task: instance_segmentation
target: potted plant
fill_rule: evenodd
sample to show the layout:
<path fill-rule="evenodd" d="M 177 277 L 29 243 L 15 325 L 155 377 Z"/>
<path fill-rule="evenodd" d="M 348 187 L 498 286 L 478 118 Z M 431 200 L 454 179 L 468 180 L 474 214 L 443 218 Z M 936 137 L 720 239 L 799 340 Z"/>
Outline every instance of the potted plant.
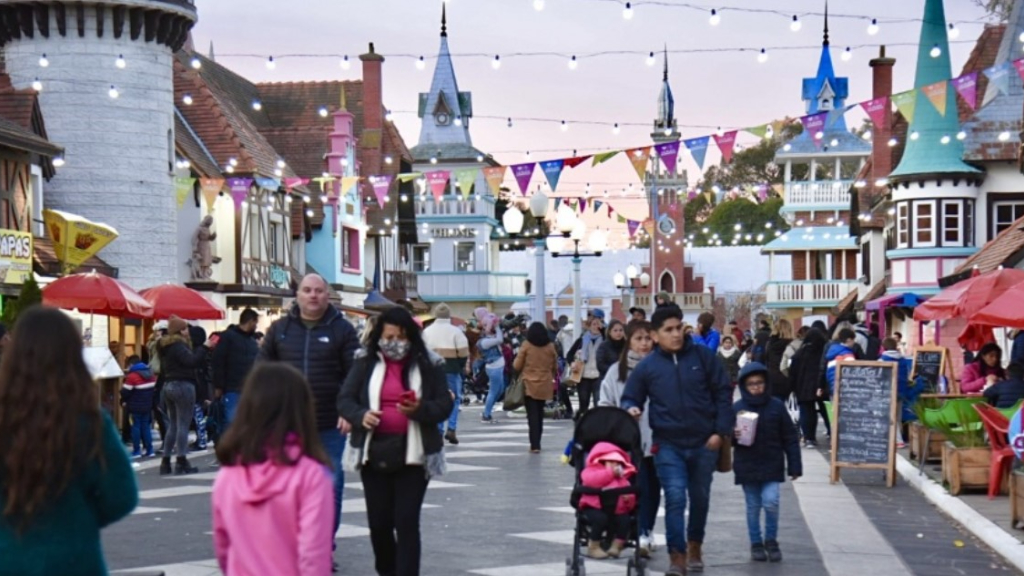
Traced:
<path fill-rule="evenodd" d="M 942 480 L 948 487 L 950 494 L 957 495 L 964 489 L 988 489 L 990 466 L 990 448 L 985 440 L 973 408 L 969 403 L 952 401 L 948 401 L 948 405 L 943 408 L 949 414 L 954 414 L 956 418 L 940 418 L 937 428 L 947 437 L 942 447 Z"/>
<path fill-rule="evenodd" d="M 911 459 L 920 461 L 922 456 L 925 462 L 942 460 L 942 447 L 947 439 L 941 430 L 937 428 L 932 416 L 941 405 L 941 400 L 934 398 L 923 398 L 916 401 L 912 406 L 912 410 L 917 419 L 909 423 L 908 445 Z M 932 427 L 927 426 L 931 423 Z"/>

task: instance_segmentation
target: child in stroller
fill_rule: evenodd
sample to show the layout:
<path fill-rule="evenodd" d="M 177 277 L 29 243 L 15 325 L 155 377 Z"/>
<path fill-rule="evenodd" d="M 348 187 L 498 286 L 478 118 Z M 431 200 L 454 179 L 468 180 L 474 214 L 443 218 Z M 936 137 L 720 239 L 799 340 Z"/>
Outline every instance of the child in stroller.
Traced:
<path fill-rule="evenodd" d="M 572 556 L 566 560 L 566 576 L 581 576 L 586 574 L 580 548 L 585 549 L 589 558 L 600 559 L 611 557 L 618 558 L 626 547 L 634 547 L 634 554 L 629 557 L 627 576 L 644 576 L 646 572 L 646 560 L 641 558 L 636 543 L 639 529 L 636 508 L 639 493 L 634 462 L 643 457 L 641 434 L 637 422 L 624 410 L 613 407 L 596 407 L 586 412 L 576 425 L 571 450 L 570 462 L 574 467 L 576 479 L 570 502 L 576 512 L 575 539 Z"/>

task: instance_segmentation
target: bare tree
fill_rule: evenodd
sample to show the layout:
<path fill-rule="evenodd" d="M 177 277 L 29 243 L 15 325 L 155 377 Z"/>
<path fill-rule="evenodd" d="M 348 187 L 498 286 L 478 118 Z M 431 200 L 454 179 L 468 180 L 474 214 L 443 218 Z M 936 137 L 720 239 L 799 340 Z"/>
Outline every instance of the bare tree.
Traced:
<path fill-rule="evenodd" d="M 975 4 L 983 8 L 990 15 L 1002 22 L 1008 21 L 1015 0 L 974 0 Z"/>

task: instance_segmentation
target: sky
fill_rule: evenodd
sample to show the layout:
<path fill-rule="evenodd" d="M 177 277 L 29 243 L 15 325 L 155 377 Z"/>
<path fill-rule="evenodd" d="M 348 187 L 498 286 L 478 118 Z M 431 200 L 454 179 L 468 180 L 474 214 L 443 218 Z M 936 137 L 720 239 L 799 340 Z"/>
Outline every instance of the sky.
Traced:
<path fill-rule="evenodd" d="M 543 10 L 535 10 L 536 0 L 448 0 L 448 35 L 460 90 L 472 92 L 476 119 L 470 123 L 475 146 L 505 164 L 560 158 L 579 152 L 648 146 L 661 85 L 663 46 L 668 46 L 670 75 L 682 137 L 708 136 L 718 128 L 737 129 L 804 114 L 800 79 L 814 75 L 821 50 L 824 0 L 663 0 L 632 1 L 633 18 L 626 20 L 620 0 L 543 0 Z M 415 114 L 419 92 L 428 92 L 439 44 L 441 0 L 196 0 L 200 19 L 193 33 L 196 48 L 205 53 L 213 41 L 217 61 L 254 81 L 348 80 L 362 77 L 358 54 L 366 52 L 369 41 L 384 55 L 384 100 L 409 147 L 416 145 L 421 125 Z M 836 73 L 850 78 L 850 103 L 871 99 L 869 61 L 885 43 L 889 57 L 896 57 L 894 92 L 912 88 L 924 0 L 831 0 L 829 26 Z M 588 163 L 563 173 L 557 196 L 583 196 L 587 183 L 598 200 L 607 191 L 606 201 L 627 218 L 642 220 L 648 211 L 639 180 L 625 159 L 618 157 L 594 169 Z M 958 75 L 985 23 L 985 12 L 969 0 L 946 0 L 946 17 L 961 33 L 951 45 L 953 76 Z M 685 155 L 690 185 L 700 180 L 698 166 Z M 623 124 L 617 136 L 610 125 L 587 125 L 586 121 Z M 708 23 L 712 7 L 721 15 L 717 27 Z M 848 114 L 848 126 L 860 124 L 860 111 Z M 871 18 L 878 18 L 879 33 L 868 35 Z M 704 168 L 721 160 L 717 151 L 712 151 Z M 799 16 L 800 31 L 791 31 L 793 14 Z M 853 58 L 845 62 L 839 55 L 850 46 Z M 343 54 L 353 62 L 347 71 L 340 66 Z M 765 47 L 768 61 L 760 64 L 756 56 Z M 576 71 L 567 66 L 572 55 L 578 56 Z M 657 53 L 656 64 L 646 65 L 650 51 Z M 499 70 L 492 67 L 495 54 L 502 58 Z M 426 69 L 418 70 L 415 63 L 423 55 Z M 272 55 L 276 65 L 272 71 L 265 64 Z M 527 118 L 547 118 L 553 122 L 530 122 Z M 739 142 L 754 142 L 753 136 L 743 135 Z M 537 172 L 533 187 L 544 180 Z"/>

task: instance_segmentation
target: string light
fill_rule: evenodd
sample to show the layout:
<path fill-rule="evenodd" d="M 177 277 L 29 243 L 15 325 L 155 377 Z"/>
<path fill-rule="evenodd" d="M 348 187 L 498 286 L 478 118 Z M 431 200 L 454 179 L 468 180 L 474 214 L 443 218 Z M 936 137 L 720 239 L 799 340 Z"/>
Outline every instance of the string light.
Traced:
<path fill-rule="evenodd" d="M 915 131 L 910 134 L 910 139 L 915 141 L 919 139 L 920 136 L 918 132 L 916 131 Z"/>
<path fill-rule="evenodd" d="M 561 123 L 561 131 L 563 132 L 567 132 L 569 128 L 569 126 L 566 121 L 563 120 Z"/>
<path fill-rule="evenodd" d="M 533 0 L 533 6 L 536 11 L 541 11 L 544 9 L 545 5 L 545 1 L 543 0 Z"/>
<path fill-rule="evenodd" d="M 187 105 L 189 106 L 193 104 L 193 97 L 189 94 L 187 93 L 183 95 L 182 100 L 183 104 Z"/>
<path fill-rule="evenodd" d="M 634 17 L 634 12 L 630 2 L 626 2 L 625 6 L 623 10 L 622 15 L 625 20 L 630 20 Z"/>
<path fill-rule="evenodd" d="M 385 120 L 389 122 L 393 122 L 393 116 L 392 112 L 389 108 L 385 113 Z M 461 123 L 461 118 L 460 121 Z"/>
<path fill-rule="evenodd" d="M 342 59 L 341 60 L 340 65 L 343 70 L 349 70 L 351 66 L 350 60 L 348 55 L 344 55 Z"/>
<path fill-rule="evenodd" d="M 463 125 L 463 121 L 461 116 L 462 115 L 458 116 L 454 119 L 454 124 L 456 127 L 460 127 Z"/>
<path fill-rule="evenodd" d="M 721 17 L 716 9 L 711 9 L 709 20 L 709 24 L 712 26 L 718 26 L 721 21 Z"/>
<path fill-rule="evenodd" d="M 117 59 L 115 61 L 115 66 L 119 69 L 125 69 L 126 67 L 126 61 L 123 55 L 119 55 Z"/>
<path fill-rule="evenodd" d="M 618 123 L 615 123 L 612 128 L 612 133 L 617 136 L 620 132 L 620 127 Z"/>
<path fill-rule="evenodd" d="M 650 67 L 654 66 L 656 62 L 656 60 L 654 52 L 652 50 L 652 53 L 651 51 L 646 59 L 646 65 Z"/>
<path fill-rule="evenodd" d="M 948 36 L 950 39 L 954 39 L 958 38 L 960 34 L 960 30 L 959 30 L 954 23 L 950 22 L 948 25 Z"/>
<path fill-rule="evenodd" d="M 256 111 L 261 111 L 262 109 L 262 103 L 258 100 L 254 100 L 252 103 L 252 108 Z"/>
<path fill-rule="evenodd" d="M 32 87 L 35 91 L 40 92 L 43 90 L 43 85 L 39 78 L 37 76 L 32 83 Z"/>
<path fill-rule="evenodd" d="M 63 155 L 56 155 L 52 160 L 53 166 L 59 168 L 65 165 L 65 160 Z"/>
<path fill-rule="evenodd" d="M 889 139 L 888 143 L 887 143 L 889 147 L 894 147 L 898 144 L 898 140 L 894 137 Z"/>
<path fill-rule="evenodd" d="M 877 19 L 873 18 L 867 29 L 867 33 L 873 36 L 879 33 L 879 27 Z"/>
<path fill-rule="evenodd" d="M 576 70 L 578 65 L 577 56 L 573 55 L 570 60 L 568 64 L 569 69 L 572 70 Z"/>
<path fill-rule="evenodd" d="M 929 54 L 933 58 L 937 58 L 941 56 L 942 54 L 942 50 L 938 44 L 935 44 L 931 49 Z"/>
<path fill-rule="evenodd" d="M 328 109 L 325 107 L 321 107 L 318 112 L 321 117 L 327 117 L 329 113 Z"/>
<path fill-rule="evenodd" d="M 790 27 L 791 31 L 798 32 L 802 28 L 802 24 L 797 15 L 793 15 L 792 20 Z"/>
<path fill-rule="evenodd" d="M 941 139 L 940 140 L 941 144 L 946 145 L 950 143 L 951 139 L 949 135 L 943 135 Z"/>
<path fill-rule="evenodd" d="M 416 62 L 415 65 L 418 71 L 419 70 L 424 70 L 426 66 L 424 57 L 420 56 Z"/>
<path fill-rule="evenodd" d="M 197 70 L 201 69 L 202 65 L 201 61 L 197 56 L 193 56 L 190 63 L 192 68 L 196 70 Z"/>
<path fill-rule="evenodd" d="M 276 67 L 276 63 L 273 56 L 270 56 L 267 61 L 266 64 L 266 68 L 269 70 L 274 70 Z"/>
<path fill-rule="evenodd" d="M 111 85 L 109 90 L 108 93 L 109 97 L 113 99 L 117 99 L 120 95 L 118 89 L 113 85 Z"/>
<path fill-rule="evenodd" d="M 49 67 L 49 61 L 46 54 L 44 52 L 39 59 L 38 63 L 40 67 L 44 68 Z"/>
<path fill-rule="evenodd" d="M 957 140 L 961 141 L 965 140 L 967 136 L 966 132 L 962 131 L 959 131 L 956 136 Z"/>
<path fill-rule="evenodd" d="M 507 126 L 508 128 L 512 128 L 513 124 L 511 117 L 510 116 L 507 120 Z"/>
<path fill-rule="evenodd" d="M 762 48 L 759 53 L 757 57 L 758 62 L 763 64 L 763 63 L 767 62 L 769 57 L 767 52 L 765 48 Z"/>
<path fill-rule="evenodd" d="M 495 55 L 494 59 L 492 62 L 492 67 L 495 71 L 496 70 L 500 69 L 501 65 L 500 55 Z"/>
<path fill-rule="evenodd" d="M 850 47 L 846 47 L 844 51 L 841 56 L 841 60 L 848 62 L 851 60 L 853 55 L 852 50 Z"/>
<path fill-rule="evenodd" d="M 1011 139 L 1011 133 L 1008 131 L 1003 131 L 1005 132 L 1001 132 L 998 136 L 998 140 L 1001 142 L 1005 142 Z"/>

